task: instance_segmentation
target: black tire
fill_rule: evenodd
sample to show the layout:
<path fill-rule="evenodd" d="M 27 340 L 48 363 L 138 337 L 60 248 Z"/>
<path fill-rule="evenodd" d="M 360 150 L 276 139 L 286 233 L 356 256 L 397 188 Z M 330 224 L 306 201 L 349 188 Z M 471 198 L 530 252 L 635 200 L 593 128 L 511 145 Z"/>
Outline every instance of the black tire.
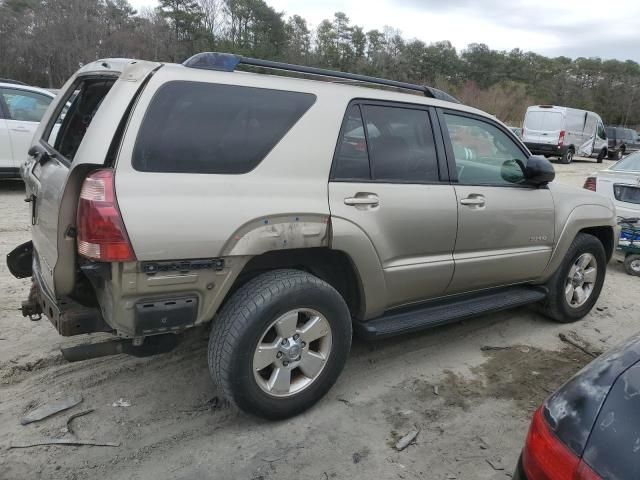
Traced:
<path fill-rule="evenodd" d="M 619 151 L 617 157 L 618 160 L 622 159 L 624 156 L 626 151 L 625 147 L 622 147 Z"/>
<path fill-rule="evenodd" d="M 560 162 L 563 164 L 569 164 L 573 161 L 574 152 L 572 148 L 568 148 L 560 158 Z"/>
<path fill-rule="evenodd" d="M 208 348 L 209 369 L 214 381 L 222 390 L 225 397 L 243 411 L 270 420 L 290 418 L 308 409 L 327 393 L 339 376 L 347 360 L 351 346 L 352 326 L 349 310 L 343 298 L 331 285 L 308 273 L 296 270 L 273 270 L 257 276 L 238 289 L 223 307 L 212 328 Z M 254 378 L 253 367 L 253 354 L 264 332 L 277 317 L 295 308 L 311 308 L 323 314 L 330 325 L 332 338 L 331 351 L 326 364 L 313 383 L 298 393 L 287 397 L 275 397 L 262 390 Z"/>
<path fill-rule="evenodd" d="M 627 254 L 624 260 L 624 265 L 626 272 L 630 275 L 636 276 L 640 276 L 640 269 L 637 262 L 640 262 L 640 255 L 636 254 Z"/>
<path fill-rule="evenodd" d="M 546 285 L 549 292 L 547 298 L 541 305 L 542 313 L 555 321 L 563 323 L 569 323 L 579 320 L 589 313 L 597 301 L 604 282 L 606 271 L 606 255 L 602 243 L 594 236 L 580 232 L 572 243 L 561 265 Z M 569 306 L 564 293 L 567 277 L 572 266 L 583 253 L 590 253 L 595 257 L 597 266 L 597 274 L 593 290 L 585 304 L 576 308 Z"/>
<path fill-rule="evenodd" d="M 605 157 L 606 155 L 607 157 L 607 150 L 603 148 L 598 155 L 597 159 L 597 163 L 602 163 Z"/>

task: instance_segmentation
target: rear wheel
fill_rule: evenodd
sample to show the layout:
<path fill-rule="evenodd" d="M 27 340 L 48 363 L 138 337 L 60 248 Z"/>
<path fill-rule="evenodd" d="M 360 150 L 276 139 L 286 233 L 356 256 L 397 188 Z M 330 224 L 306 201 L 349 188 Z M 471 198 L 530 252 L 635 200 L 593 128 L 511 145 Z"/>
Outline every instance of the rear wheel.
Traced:
<path fill-rule="evenodd" d="M 548 283 L 549 294 L 542 306 L 543 313 L 555 321 L 567 323 L 581 319 L 592 309 L 599 297 L 604 281 L 606 270 L 606 257 L 603 245 L 597 238 L 589 234 L 579 233 L 572 243 L 561 265 Z"/>
<path fill-rule="evenodd" d="M 574 152 L 572 148 L 568 148 L 560 159 L 561 163 L 564 164 L 569 164 L 573 161 Z"/>
<path fill-rule="evenodd" d="M 629 254 L 625 256 L 624 265 L 626 272 L 630 275 L 636 276 L 640 276 L 640 255 L 636 254 Z"/>
<path fill-rule="evenodd" d="M 212 328 L 209 344 L 209 366 L 211 375 L 229 401 L 248 413 L 268 419 L 283 419 L 297 415 L 317 402 L 333 385 L 344 367 L 351 345 L 351 319 L 347 305 L 341 295 L 327 283 L 306 272 L 294 270 L 276 270 L 259 275 L 240 288 L 224 306 Z"/>

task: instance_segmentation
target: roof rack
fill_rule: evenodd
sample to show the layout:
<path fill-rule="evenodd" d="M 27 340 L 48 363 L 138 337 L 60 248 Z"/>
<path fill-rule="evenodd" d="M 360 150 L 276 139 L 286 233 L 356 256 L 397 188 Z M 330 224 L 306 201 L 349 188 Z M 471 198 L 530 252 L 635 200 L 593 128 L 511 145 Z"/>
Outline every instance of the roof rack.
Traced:
<path fill-rule="evenodd" d="M 456 98 L 441 90 L 432 87 L 363 75 L 325 69 L 251 58 L 233 54 L 213 52 L 204 52 L 193 55 L 182 63 L 185 67 L 229 72 L 233 72 L 238 65 L 242 65 L 279 70 L 311 75 L 345 79 L 352 81 L 380 85 L 419 92 L 428 97 L 451 102 L 460 103 Z"/>

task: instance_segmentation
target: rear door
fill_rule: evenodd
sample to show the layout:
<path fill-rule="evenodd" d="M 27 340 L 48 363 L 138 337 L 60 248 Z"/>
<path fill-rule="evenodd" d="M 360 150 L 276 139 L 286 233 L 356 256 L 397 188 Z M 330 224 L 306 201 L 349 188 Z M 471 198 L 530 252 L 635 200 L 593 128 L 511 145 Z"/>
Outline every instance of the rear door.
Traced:
<path fill-rule="evenodd" d="M 545 145 L 557 145 L 562 128 L 563 122 L 563 117 L 561 112 L 554 110 L 539 109 L 541 110 L 528 110 L 525 117 L 523 128 L 524 132 L 523 141 L 531 143 L 535 143 Z"/>
<path fill-rule="evenodd" d="M 332 218 L 340 218 L 362 230 L 372 243 L 382 266 L 388 295 L 382 302 L 387 308 L 439 296 L 444 293 L 453 275 L 453 250 L 457 227 L 457 208 L 453 187 L 449 184 L 442 140 L 435 118 L 435 111 L 426 107 L 381 102 L 361 101 L 351 105 L 346 114 L 335 155 L 329 188 L 329 201 Z"/>
<path fill-rule="evenodd" d="M 27 158 L 27 152 L 39 123 L 52 101 L 53 97 L 42 93 L 29 91 L 22 89 L 6 87 L 0 88 L 0 94 L 7 109 L 6 123 L 12 147 L 14 168 L 18 168 Z"/>
<path fill-rule="evenodd" d="M 41 288 L 51 297 L 60 297 L 71 292 L 75 283 L 76 251 L 74 232 L 77 199 L 82 181 L 88 171 L 109 162 L 109 157 L 113 152 L 110 148 L 117 135 L 118 128 L 128 108 L 144 81 L 159 65 L 146 62 L 134 62 L 112 59 L 87 65 L 68 81 L 45 115 L 35 134 L 32 153 L 21 170 L 31 207 L 32 236 L 34 247 L 34 275 L 39 276 Z"/>
<path fill-rule="evenodd" d="M 450 171 L 455 170 L 457 178 L 453 178 L 458 205 L 458 232 L 454 251 L 455 273 L 447 293 L 451 294 L 518 283 L 534 279 L 542 274 L 550 258 L 554 240 L 554 206 L 551 192 L 546 188 L 535 188 L 522 184 L 523 176 L 521 169 L 509 167 L 514 160 L 526 160 L 528 154 L 505 128 L 488 118 L 452 111 L 441 111 L 440 116 L 446 140 L 447 156 L 451 161 Z"/>

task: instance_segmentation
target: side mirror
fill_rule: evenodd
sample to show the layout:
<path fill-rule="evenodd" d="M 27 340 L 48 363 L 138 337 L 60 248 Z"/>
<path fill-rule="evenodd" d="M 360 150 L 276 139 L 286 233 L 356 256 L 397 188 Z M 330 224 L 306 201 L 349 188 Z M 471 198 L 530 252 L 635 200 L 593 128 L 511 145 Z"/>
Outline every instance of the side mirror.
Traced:
<path fill-rule="evenodd" d="M 524 184 L 538 187 L 545 185 L 554 180 L 555 176 L 555 172 L 553 166 L 545 157 L 539 156 L 531 156 L 524 162 L 518 159 L 508 160 L 504 162 L 501 168 L 501 175 L 503 179 L 509 183 L 516 184 Z"/>
<path fill-rule="evenodd" d="M 524 170 L 525 178 L 527 184 L 537 186 L 543 186 L 551 182 L 555 179 L 555 171 L 551 162 L 546 157 L 533 155 L 527 159 Z"/>

